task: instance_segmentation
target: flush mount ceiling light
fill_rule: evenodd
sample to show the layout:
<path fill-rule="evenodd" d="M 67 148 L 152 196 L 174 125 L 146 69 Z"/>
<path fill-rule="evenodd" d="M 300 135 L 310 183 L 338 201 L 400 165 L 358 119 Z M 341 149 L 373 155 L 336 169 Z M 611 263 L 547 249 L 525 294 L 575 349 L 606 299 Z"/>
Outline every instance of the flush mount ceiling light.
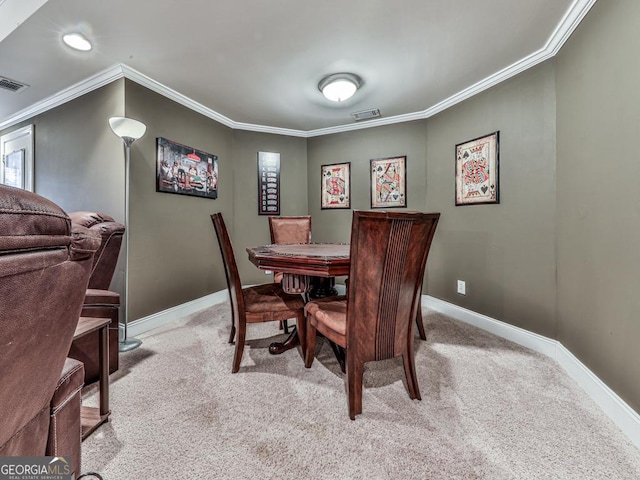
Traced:
<path fill-rule="evenodd" d="M 336 73 L 323 78 L 318 85 L 319 89 L 327 99 L 336 102 L 341 102 L 353 96 L 357 90 L 362 84 L 362 79 L 356 75 L 351 73 Z"/>
<path fill-rule="evenodd" d="M 92 49 L 92 46 L 88 39 L 80 33 L 76 32 L 68 33 L 63 36 L 63 40 L 65 44 L 74 49 L 81 51 L 88 51 Z"/>

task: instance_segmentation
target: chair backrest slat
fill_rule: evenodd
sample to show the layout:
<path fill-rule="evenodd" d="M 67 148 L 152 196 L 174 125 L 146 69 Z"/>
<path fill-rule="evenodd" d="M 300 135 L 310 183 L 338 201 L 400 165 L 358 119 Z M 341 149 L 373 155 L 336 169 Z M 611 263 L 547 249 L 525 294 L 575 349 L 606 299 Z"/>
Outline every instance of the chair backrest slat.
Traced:
<path fill-rule="evenodd" d="M 369 360 L 381 360 L 402 354 L 416 316 L 420 299 L 418 292 L 421 287 L 428 253 L 440 214 L 397 212 L 368 212 L 354 211 L 352 225 L 350 283 L 348 297 L 347 339 L 349 347 L 358 349 L 360 357 Z"/>
<path fill-rule="evenodd" d="M 408 220 L 393 220 L 391 226 L 386 249 L 388 253 L 384 259 L 384 265 L 382 273 L 381 292 L 378 310 L 378 316 L 376 340 L 376 357 L 383 358 L 389 358 L 393 357 L 395 339 L 396 317 L 398 310 L 403 271 L 409 244 L 411 230 L 413 222 Z"/>
<path fill-rule="evenodd" d="M 232 309 L 233 318 L 244 318 L 244 301 L 242 287 L 242 283 L 239 274 L 230 238 L 223 218 L 221 213 L 216 213 L 211 215 L 212 220 L 220 248 L 222 256 Z"/>

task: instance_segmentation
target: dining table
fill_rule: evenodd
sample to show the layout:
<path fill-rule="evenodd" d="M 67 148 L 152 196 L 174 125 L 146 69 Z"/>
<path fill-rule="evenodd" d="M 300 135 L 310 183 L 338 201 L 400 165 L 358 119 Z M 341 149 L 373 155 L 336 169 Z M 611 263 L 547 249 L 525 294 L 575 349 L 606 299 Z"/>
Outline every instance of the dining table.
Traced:
<path fill-rule="evenodd" d="M 350 245 L 343 243 L 305 243 L 303 244 L 275 244 L 252 247 L 246 249 L 250 261 L 258 268 L 266 271 L 279 272 L 283 273 L 282 288 L 286 293 L 303 295 L 306 300 L 334 295 L 338 293 L 335 288 L 335 277 L 348 275 L 350 266 Z M 293 328 L 288 338 L 283 342 L 273 342 L 268 349 L 271 354 L 280 354 L 298 345 L 299 341 L 297 329 Z"/>

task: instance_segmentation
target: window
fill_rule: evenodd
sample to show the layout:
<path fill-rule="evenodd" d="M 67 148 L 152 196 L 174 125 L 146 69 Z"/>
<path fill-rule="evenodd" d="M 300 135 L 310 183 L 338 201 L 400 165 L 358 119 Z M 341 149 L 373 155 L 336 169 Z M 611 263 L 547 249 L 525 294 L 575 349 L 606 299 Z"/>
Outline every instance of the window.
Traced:
<path fill-rule="evenodd" d="M 32 124 L 0 137 L 0 150 L 2 162 L 0 166 L 0 183 L 32 191 L 34 190 L 33 133 L 34 129 Z"/>

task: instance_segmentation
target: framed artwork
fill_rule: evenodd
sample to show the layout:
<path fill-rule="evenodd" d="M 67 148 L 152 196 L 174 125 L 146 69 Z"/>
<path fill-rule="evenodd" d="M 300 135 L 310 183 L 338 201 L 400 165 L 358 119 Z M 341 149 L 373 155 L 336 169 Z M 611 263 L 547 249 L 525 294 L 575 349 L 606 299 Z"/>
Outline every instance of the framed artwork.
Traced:
<path fill-rule="evenodd" d="M 218 157 L 213 154 L 203 152 L 194 148 L 177 143 L 161 137 L 157 137 L 157 177 L 156 192 L 162 192 L 194 196 L 212 199 L 216 199 L 218 195 L 217 189 L 218 183 Z"/>
<path fill-rule="evenodd" d="M 325 165 L 321 165 L 321 209 L 350 209 L 350 162 L 337 164 Z"/>
<path fill-rule="evenodd" d="M 280 215 L 280 153 L 268 152 L 258 152 L 258 215 Z"/>
<path fill-rule="evenodd" d="M 371 190 L 371 208 L 398 208 L 407 206 L 406 183 L 406 156 L 399 156 L 390 158 L 376 159 L 372 159 L 370 168 Z"/>
<path fill-rule="evenodd" d="M 488 135 L 455 145 L 455 160 L 456 164 L 455 171 L 456 193 L 455 206 L 481 204 L 499 204 L 499 130 Z"/>

